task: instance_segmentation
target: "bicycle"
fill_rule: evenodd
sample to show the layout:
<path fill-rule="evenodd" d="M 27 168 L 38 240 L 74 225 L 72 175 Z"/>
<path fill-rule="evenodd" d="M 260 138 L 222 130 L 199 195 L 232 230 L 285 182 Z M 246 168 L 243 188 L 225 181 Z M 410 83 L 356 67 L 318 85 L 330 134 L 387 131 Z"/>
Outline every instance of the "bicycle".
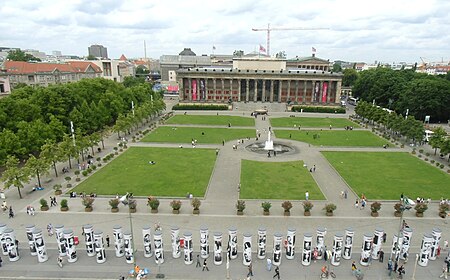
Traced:
<path fill-rule="evenodd" d="M 334 272 L 332 271 L 334 270 L 329 271 L 328 268 L 324 271 L 322 270 L 321 272 L 320 279 L 328 279 L 330 275 L 333 279 L 336 278 L 336 276 Z"/>

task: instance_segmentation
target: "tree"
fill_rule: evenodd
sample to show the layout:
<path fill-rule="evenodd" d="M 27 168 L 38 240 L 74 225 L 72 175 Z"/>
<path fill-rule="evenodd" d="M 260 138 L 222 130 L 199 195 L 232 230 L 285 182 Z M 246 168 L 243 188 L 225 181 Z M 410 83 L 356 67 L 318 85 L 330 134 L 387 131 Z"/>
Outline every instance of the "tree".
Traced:
<path fill-rule="evenodd" d="M 69 168 L 72 168 L 71 163 L 71 158 L 77 157 L 78 155 L 78 151 L 72 138 L 72 137 L 66 134 L 63 138 L 63 141 L 59 143 L 59 148 L 62 154 L 68 158 L 69 166 Z"/>
<path fill-rule="evenodd" d="M 438 147 L 439 148 L 441 148 L 446 138 L 447 133 L 446 132 L 442 127 L 438 127 L 432 131 L 434 132 L 433 135 L 431 137 L 430 136 L 429 143 L 435 151 L 434 155 L 436 155 Z"/>
<path fill-rule="evenodd" d="M 353 86 L 353 85 L 358 78 L 358 72 L 354 69 L 345 69 L 343 72 L 344 75 L 342 81 L 342 85 L 345 86 Z"/>
<path fill-rule="evenodd" d="M 125 78 L 124 76 L 123 85 L 127 88 L 128 88 L 136 86 L 140 84 L 144 84 L 145 82 L 145 78 L 143 77 L 138 77 L 126 76 Z"/>
<path fill-rule="evenodd" d="M 136 75 L 147 75 L 151 72 L 145 67 L 146 66 L 141 65 L 137 66 L 136 71 Z"/>
<path fill-rule="evenodd" d="M 64 156 L 64 155 L 61 150 L 59 145 L 56 144 L 55 141 L 48 139 L 45 143 L 41 148 L 41 152 L 38 158 L 42 158 L 52 162 L 55 174 L 58 178 L 58 171 L 57 173 L 56 163 L 59 161 L 63 160 Z"/>
<path fill-rule="evenodd" d="M 36 61 L 40 62 L 42 60 L 30 54 L 28 54 L 20 50 L 11 50 L 13 51 L 9 51 L 6 59 L 8 60 L 15 61 L 22 61 L 26 62 L 31 61 Z"/>
<path fill-rule="evenodd" d="M 447 137 L 443 142 L 440 149 L 440 152 L 445 155 L 447 154 L 449 155 L 448 160 L 449 162 L 450 160 L 450 138 Z"/>
<path fill-rule="evenodd" d="M 343 72 L 342 71 L 342 67 L 340 63 L 336 63 L 336 61 L 333 65 L 332 70 L 332 72 L 339 73 Z"/>
<path fill-rule="evenodd" d="M 86 59 L 89 60 L 97 60 L 97 58 L 93 55 L 91 54 L 87 56 Z"/>
<path fill-rule="evenodd" d="M 19 168 L 19 160 L 15 157 L 10 155 L 7 159 L 5 166 L 6 168 L 2 175 L 2 180 L 4 183 L 4 187 L 8 189 L 12 186 L 17 187 L 20 199 L 22 199 L 22 195 L 20 189 L 24 187 L 24 183 L 28 183 L 30 178 L 30 174 L 29 169 L 25 168 Z"/>
<path fill-rule="evenodd" d="M 35 174 L 30 176 L 32 177 L 36 177 L 37 178 L 39 187 L 42 187 L 41 182 L 41 175 L 48 174 L 48 169 L 50 166 L 50 162 L 48 159 L 44 158 L 37 158 L 33 155 L 31 155 L 28 159 L 25 164 L 25 168 L 27 168 L 30 172 L 30 174 Z"/>

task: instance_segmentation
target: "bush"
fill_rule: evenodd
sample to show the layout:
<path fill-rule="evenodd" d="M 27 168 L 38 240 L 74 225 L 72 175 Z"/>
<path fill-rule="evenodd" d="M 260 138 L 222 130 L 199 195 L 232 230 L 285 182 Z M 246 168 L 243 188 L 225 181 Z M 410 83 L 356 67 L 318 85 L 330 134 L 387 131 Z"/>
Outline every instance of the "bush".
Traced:
<path fill-rule="evenodd" d="M 80 172 L 79 170 L 75 170 L 74 174 L 77 176 L 81 173 Z"/>
<path fill-rule="evenodd" d="M 377 202 L 373 202 L 370 207 L 371 208 L 371 212 L 376 213 L 381 209 L 381 203 Z"/>
<path fill-rule="evenodd" d="M 70 182 L 71 178 L 70 176 L 66 176 L 65 179 L 67 182 Z"/>
<path fill-rule="evenodd" d="M 104 163 L 105 161 L 105 164 L 108 160 L 108 157 L 107 156 L 102 159 Z"/>
<path fill-rule="evenodd" d="M 271 203 L 266 201 L 267 202 L 262 202 L 261 206 L 265 212 L 269 212 L 271 207 Z"/>
<path fill-rule="evenodd" d="M 440 167 L 442 170 L 444 168 L 444 164 L 440 164 L 439 168 Z"/>
<path fill-rule="evenodd" d="M 96 159 L 97 162 L 101 161 L 101 159 L 102 158 L 98 157 Z"/>
<path fill-rule="evenodd" d="M 39 202 L 40 202 L 40 206 L 46 208 L 44 207 L 48 207 L 48 203 L 46 199 L 42 198 L 41 198 Z"/>
<path fill-rule="evenodd" d="M 84 208 L 91 208 L 95 200 L 94 198 L 90 197 L 85 197 L 83 198 L 82 199 L 82 205 L 86 207 Z"/>
<path fill-rule="evenodd" d="M 65 208 L 68 207 L 68 200 L 66 199 L 62 199 L 60 202 L 60 204 L 61 208 Z"/>
<path fill-rule="evenodd" d="M 200 204 L 201 206 L 201 201 L 197 198 L 193 198 L 191 202 L 191 204 L 194 210 L 199 210 Z"/>
<path fill-rule="evenodd" d="M 322 209 L 324 210 L 328 213 L 333 213 L 333 210 L 334 212 L 337 208 L 338 207 L 334 204 L 330 203 L 331 204 L 326 204 L 324 208 Z"/>
<path fill-rule="evenodd" d="M 313 204 L 309 201 L 304 201 L 303 204 L 304 211 L 307 212 L 311 211 L 312 207 L 313 209 Z"/>
<path fill-rule="evenodd" d="M 147 205 L 153 210 L 159 209 L 158 208 L 160 204 L 160 201 L 156 198 L 151 196 L 149 198 L 148 196 L 148 201 Z"/>
<path fill-rule="evenodd" d="M 430 163 L 433 164 L 435 163 L 435 160 L 431 160 Z"/>
<path fill-rule="evenodd" d="M 427 158 L 423 159 L 428 162 L 429 159 Z"/>
<path fill-rule="evenodd" d="M 419 153 L 423 154 L 422 153 L 425 151 L 423 149 L 419 149 Z"/>
<path fill-rule="evenodd" d="M 290 210 L 293 206 L 291 202 L 289 201 L 285 201 L 281 204 L 283 205 L 281 205 L 285 212 L 289 212 Z"/>
<path fill-rule="evenodd" d="M 430 156 L 430 152 L 429 154 L 427 151 L 426 156 Z"/>
<path fill-rule="evenodd" d="M 440 163 L 438 162 L 436 162 L 436 166 L 439 167 L 440 165 Z"/>
<path fill-rule="evenodd" d="M 224 111 L 228 110 L 228 105 L 222 105 L 204 104 L 178 104 L 174 106 L 173 105 L 172 110 L 226 110 Z"/>
<path fill-rule="evenodd" d="M 181 208 L 182 202 L 179 200 L 174 200 L 170 202 L 170 206 L 171 206 L 173 210 L 179 210 Z"/>
<path fill-rule="evenodd" d="M 114 209 L 118 208 L 119 203 L 120 203 L 119 199 L 115 198 L 113 200 L 112 198 L 109 202 L 109 206 L 110 205 L 112 209 Z"/>
<path fill-rule="evenodd" d="M 422 158 L 422 155 L 420 154 L 417 156 L 420 158 Z"/>
<path fill-rule="evenodd" d="M 324 113 L 328 113 L 345 114 L 346 112 L 345 108 L 339 107 L 334 107 L 316 106 L 292 106 L 291 111 L 294 112 L 301 112 L 303 109 L 303 112 L 307 112 Z"/>
<path fill-rule="evenodd" d="M 415 209 L 417 213 L 424 213 L 428 208 L 427 204 L 425 203 L 417 203 L 414 208 Z"/>
<path fill-rule="evenodd" d="M 236 207 L 237 211 L 241 211 L 240 212 L 244 211 L 245 207 L 246 207 L 245 202 L 244 200 L 237 200 Z"/>
<path fill-rule="evenodd" d="M 88 172 L 89 171 L 85 170 L 83 171 L 82 172 L 83 177 L 84 176 L 88 176 Z"/>
<path fill-rule="evenodd" d="M 136 209 L 137 207 L 137 201 L 134 199 L 128 199 L 128 205 L 129 209 Z"/>
<path fill-rule="evenodd" d="M 93 170 L 96 170 L 97 166 L 93 165 L 92 164 L 90 168 Z"/>

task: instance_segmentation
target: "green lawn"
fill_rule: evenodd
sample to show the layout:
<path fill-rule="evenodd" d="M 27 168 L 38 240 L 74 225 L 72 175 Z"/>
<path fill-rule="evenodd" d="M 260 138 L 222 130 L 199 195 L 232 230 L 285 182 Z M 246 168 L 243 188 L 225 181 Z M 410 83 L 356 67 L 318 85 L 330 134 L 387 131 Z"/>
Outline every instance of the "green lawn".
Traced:
<path fill-rule="evenodd" d="M 255 137 L 256 130 L 252 129 L 244 129 L 222 128 L 210 128 L 188 127 L 175 127 L 161 126 L 142 139 L 143 142 L 155 142 L 178 143 L 191 143 L 192 139 L 197 139 L 197 144 L 214 143 L 220 143 L 224 140 L 226 141 L 250 137 Z M 201 135 L 203 131 L 204 135 Z"/>
<path fill-rule="evenodd" d="M 309 143 L 316 146 L 346 146 L 369 147 L 380 147 L 385 144 L 389 144 L 389 142 L 375 135 L 369 131 L 331 130 L 322 130 L 324 131 L 316 130 L 312 131 L 302 130 L 301 131 L 295 130 L 275 130 L 275 134 L 277 138 L 291 139 L 294 140 Z"/>
<path fill-rule="evenodd" d="M 344 118 L 324 118 L 302 117 L 284 117 L 280 118 L 270 118 L 271 126 L 274 127 L 294 127 L 294 124 L 297 128 L 298 126 L 305 127 L 319 127 L 317 128 L 324 127 L 329 128 L 330 124 L 334 128 L 343 128 L 346 126 L 360 127 L 356 123 Z"/>
<path fill-rule="evenodd" d="M 167 120 L 166 124 L 190 124 L 213 125 L 221 125 L 228 126 L 229 123 L 232 126 L 254 126 L 255 122 L 254 118 L 250 117 L 231 116 L 223 115 L 176 115 Z"/>
<path fill-rule="evenodd" d="M 241 160 L 241 184 L 240 199 L 266 199 L 289 200 L 305 200 L 305 191 L 308 191 L 312 200 L 323 200 L 324 196 L 318 187 L 307 168 L 303 167 L 303 161 L 287 162 L 262 162 L 246 160 Z"/>
<path fill-rule="evenodd" d="M 435 199 L 450 197 L 450 176 L 427 163 L 407 153 L 379 152 L 321 152 L 360 197 L 363 192 L 369 200 L 378 199 L 394 200 L 399 199 L 401 193 L 415 200 L 416 196 Z"/>
<path fill-rule="evenodd" d="M 200 197 L 204 196 L 216 159 L 215 150 L 209 149 L 153 148 L 142 148 L 132 147 L 100 170 L 90 176 L 90 177 L 75 188 L 76 192 L 96 193 L 100 195 L 109 195 L 124 194 L 131 191 L 136 196 L 147 196 L 152 195 L 157 196 L 180 197 L 185 197 L 188 192 L 192 193 L 196 197 Z M 149 161 L 156 161 L 154 165 L 149 164 Z"/>

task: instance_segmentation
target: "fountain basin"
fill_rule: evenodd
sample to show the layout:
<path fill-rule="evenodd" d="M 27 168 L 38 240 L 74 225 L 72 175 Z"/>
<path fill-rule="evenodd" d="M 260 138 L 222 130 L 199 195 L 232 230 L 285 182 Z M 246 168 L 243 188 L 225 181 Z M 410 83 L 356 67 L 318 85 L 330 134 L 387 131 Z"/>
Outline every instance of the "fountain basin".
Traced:
<path fill-rule="evenodd" d="M 273 142 L 273 147 L 271 147 L 270 151 L 276 151 L 277 155 L 286 154 L 290 154 L 296 152 L 295 148 L 286 144 L 279 142 Z M 266 142 L 256 142 L 246 146 L 245 149 L 249 151 L 261 154 L 267 154 L 268 150 L 267 147 Z"/>

